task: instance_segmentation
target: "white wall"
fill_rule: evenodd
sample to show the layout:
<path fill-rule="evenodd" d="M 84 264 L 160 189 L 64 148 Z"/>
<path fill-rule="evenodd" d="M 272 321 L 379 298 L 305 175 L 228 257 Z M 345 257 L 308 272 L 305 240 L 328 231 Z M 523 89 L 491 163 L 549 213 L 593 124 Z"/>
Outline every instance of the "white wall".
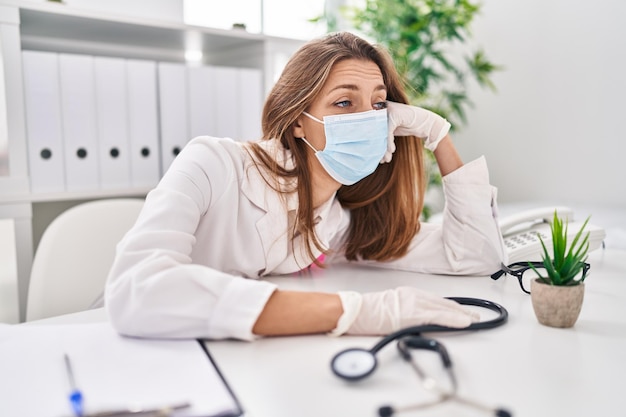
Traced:
<path fill-rule="evenodd" d="M 506 67 L 492 77 L 499 91 L 495 93 L 472 86 L 469 93 L 475 105 L 468 113 L 468 124 L 455 134 L 454 139 L 465 161 L 483 154 L 487 157 L 492 183 L 499 187 L 499 202 L 544 201 L 567 204 L 590 203 L 622 209 L 626 217 L 626 133 L 624 123 L 626 119 L 626 1 L 620 0 L 484 0 L 481 14 L 472 28 L 477 45 L 482 45 L 491 60 Z"/>
<path fill-rule="evenodd" d="M 142 18 L 179 23 L 183 23 L 183 0 L 63 0 L 64 6 L 72 8 L 104 12 L 124 16 Z M 47 3 L 47 0 L 31 0 L 34 2 Z"/>

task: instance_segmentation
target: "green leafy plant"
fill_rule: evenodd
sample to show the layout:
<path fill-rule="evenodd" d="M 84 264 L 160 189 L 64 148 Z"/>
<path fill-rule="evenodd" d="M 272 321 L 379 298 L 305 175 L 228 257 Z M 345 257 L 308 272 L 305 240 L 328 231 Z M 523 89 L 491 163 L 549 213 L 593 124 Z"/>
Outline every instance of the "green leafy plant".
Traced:
<path fill-rule="evenodd" d="M 473 104 L 466 93 L 468 81 L 473 80 L 480 86 L 496 91 L 490 75 L 503 68 L 491 62 L 482 49 L 472 47 L 470 28 L 475 16 L 481 11 L 477 1 L 463 0 L 365 0 L 360 7 L 343 6 L 325 11 L 324 15 L 309 20 L 314 23 L 326 22 L 327 32 L 339 30 L 339 21 L 350 22 L 352 28 L 386 48 L 390 53 L 406 87 L 409 103 L 434 111 L 451 122 L 453 132 L 466 122 L 466 109 Z M 430 163 L 428 167 L 428 188 L 441 189 L 442 181 L 432 151 L 425 151 Z M 433 209 L 427 202 L 422 213 L 425 221 L 431 216 Z"/>
<path fill-rule="evenodd" d="M 436 112 L 451 122 L 453 131 L 466 122 L 466 109 L 473 104 L 466 93 L 468 81 L 473 80 L 480 86 L 496 91 L 491 75 L 502 68 L 489 60 L 483 50 L 472 46 L 470 26 L 480 10 L 478 2 L 467 0 L 365 0 L 362 7 L 344 7 L 340 9 L 342 20 L 350 22 L 356 30 L 383 46 L 389 51 L 405 84 L 410 103 Z M 426 151 L 429 164 L 429 188 L 441 188 L 441 179 L 433 153 Z M 318 22 L 325 19 L 328 31 L 337 30 L 338 17 L 328 12 L 323 16 L 312 20 Z M 425 219 L 429 218 L 433 209 L 425 203 L 423 214 Z"/>
<path fill-rule="evenodd" d="M 580 273 L 585 266 L 589 245 L 589 231 L 583 238 L 583 232 L 589 220 L 589 216 L 585 221 L 575 236 L 572 242 L 568 247 L 567 237 L 568 233 L 568 225 L 567 221 L 564 223 L 555 210 L 551 227 L 552 242 L 553 252 L 551 257 L 543 240 L 539 237 L 543 250 L 542 261 L 543 266 L 546 270 L 547 276 L 542 276 L 536 268 L 531 264 L 532 269 L 537 273 L 539 281 L 546 284 L 557 286 L 573 286 L 581 284 L 585 280 L 585 275 Z"/>
<path fill-rule="evenodd" d="M 405 81 L 411 104 L 427 108 L 447 118 L 454 126 L 466 122 L 466 108 L 472 104 L 466 93 L 466 83 L 472 78 L 481 86 L 496 91 L 495 86 L 490 78 L 493 72 L 501 68 L 489 60 L 482 48 L 471 48 L 471 23 L 480 10 L 479 3 L 466 0 L 407 0 L 399 1 L 377 0 L 366 0 L 364 7 L 351 9 L 351 19 L 356 29 L 368 36 L 388 49 L 400 74 Z"/>

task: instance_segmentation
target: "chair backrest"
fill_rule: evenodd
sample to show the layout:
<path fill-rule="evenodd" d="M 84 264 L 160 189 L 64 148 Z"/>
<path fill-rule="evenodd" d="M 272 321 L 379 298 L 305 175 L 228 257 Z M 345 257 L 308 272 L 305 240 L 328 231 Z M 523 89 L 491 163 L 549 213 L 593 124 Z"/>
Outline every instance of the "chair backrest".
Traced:
<path fill-rule="evenodd" d="M 31 273 L 26 310 L 26 321 L 86 310 L 100 297 L 103 292 L 107 275 L 114 259 L 116 245 L 135 222 L 144 202 L 141 198 L 114 198 L 83 203 L 66 210 L 53 220 L 43 233 L 34 257 Z"/>

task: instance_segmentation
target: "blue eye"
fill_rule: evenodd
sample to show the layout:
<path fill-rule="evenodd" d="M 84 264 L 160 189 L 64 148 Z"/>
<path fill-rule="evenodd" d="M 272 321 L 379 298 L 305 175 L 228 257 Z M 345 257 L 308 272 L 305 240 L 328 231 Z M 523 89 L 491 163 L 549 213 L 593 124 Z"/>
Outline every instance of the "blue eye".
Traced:
<path fill-rule="evenodd" d="M 348 100 L 343 100 L 345 101 L 340 101 L 334 104 L 336 105 L 336 106 L 341 108 L 345 108 L 349 106 L 350 106 L 351 102 Z"/>
<path fill-rule="evenodd" d="M 379 110 L 387 108 L 387 102 L 385 101 L 381 102 L 375 103 L 373 105 L 374 109 Z"/>

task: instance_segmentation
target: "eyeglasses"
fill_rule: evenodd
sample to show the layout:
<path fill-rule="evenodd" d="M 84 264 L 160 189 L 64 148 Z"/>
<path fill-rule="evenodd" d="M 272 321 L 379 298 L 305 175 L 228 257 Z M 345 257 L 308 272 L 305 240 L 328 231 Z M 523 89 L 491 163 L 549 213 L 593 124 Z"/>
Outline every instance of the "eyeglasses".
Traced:
<path fill-rule="evenodd" d="M 501 263 L 501 270 L 491 275 L 492 280 L 496 280 L 506 274 L 514 276 L 518 279 L 520 287 L 524 293 L 530 294 L 530 283 L 532 279 L 537 278 L 537 275 L 533 269 L 533 268 L 540 272 L 545 270 L 543 263 L 538 261 L 530 261 L 525 262 L 516 262 L 507 266 Z M 581 275 L 579 279 L 584 280 L 590 268 L 590 264 L 585 262 L 586 263 L 582 263 Z"/>

